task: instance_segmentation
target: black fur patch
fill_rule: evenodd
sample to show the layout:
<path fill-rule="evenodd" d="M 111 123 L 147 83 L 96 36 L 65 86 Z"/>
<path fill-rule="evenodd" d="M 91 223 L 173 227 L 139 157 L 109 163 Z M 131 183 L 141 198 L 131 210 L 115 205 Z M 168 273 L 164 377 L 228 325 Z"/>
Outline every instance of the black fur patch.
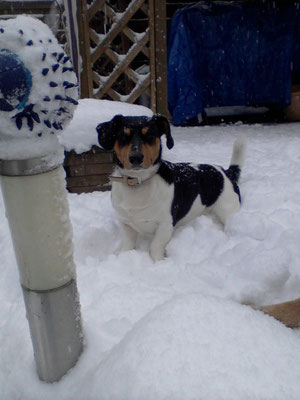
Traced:
<path fill-rule="evenodd" d="M 199 164 L 196 169 L 188 163 L 176 163 L 174 164 L 163 160 L 158 172 L 158 174 L 169 184 L 174 184 L 174 198 L 172 203 L 171 210 L 174 227 L 178 221 L 185 217 L 191 208 L 197 196 L 200 195 L 201 201 L 207 207 L 211 206 L 218 198 L 223 191 L 224 181 L 223 175 L 215 168 L 213 166 L 204 164 Z"/>
<path fill-rule="evenodd" d="M 240 167 L 237 165 L 231 165 L 227 170 L 223 170 L 226 175 L 232 183 L 234 191 L 238 194 L 240 203 L 241 203 L 241 197 L 239 188 L 237 183 L 239 179 L 241 171 Z"/>
<path fill-rule="evenodd" d="M 230 179 L 232 183 L 237 183 L 239 179 L 241 171 L 239 166 L 237 165 L 232 165 L 225 171 L 224 171 L 227 177 Z"/>

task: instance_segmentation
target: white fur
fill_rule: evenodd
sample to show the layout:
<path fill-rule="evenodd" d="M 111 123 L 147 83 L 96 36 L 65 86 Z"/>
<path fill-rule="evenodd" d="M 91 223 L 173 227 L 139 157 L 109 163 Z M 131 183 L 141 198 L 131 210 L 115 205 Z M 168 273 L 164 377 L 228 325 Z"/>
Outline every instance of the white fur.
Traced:
<path fill-rule="evenodd" d="M 150 254 L 153 260 L 157 261 L 164 258 L 165 248 L 172 236 L 174 229 L 172 222 L 171 207 L 174 194 L 174 184 L 168 185 L 156 172 L 160 166 L 153 166 L 149 169 L 131 170 L 126 170 L 117 168 L 114 175 L 126 175 L 132 177 L 140 177 L 143 182 L 141 185 L 130 187 L 122 183 L 116 182 L 112 182 L 112 203 L 118 214 L 123 230 L 124 236 L 121 251 L 127 251 L 135 248 L 138 233 L 143 234 L 153 234 L 153 238 L 150 246 Z M 224 178 L 224 187 L 222 193 L 214 204 L 210 207 L 205 207 L 201 202 L 200 196 L 197 197 L 187 215 L 179 221 L 177 225 L 181 225 L 204 213 L 211 213 L 215 216 L 224 224 L 229 215 L 239 210 L 240 205 L 238 195 L 234 192 L 232 184 L 220 167 L 216 167 L 222 174 Z M 238 138 L 234 144 L 231 160 L 231 165 L 243 165 L 245 154 L 245 138 Z"/>
<path fill-rule="evenodd" d="M 238 165 L 242 170 L 243 165 L 244 165 L 246 149 L 246 137 L 244 136 L 239 136 L 235 141 L 233 147 L 232 155 L 230 163 L 230 165 Z"/>

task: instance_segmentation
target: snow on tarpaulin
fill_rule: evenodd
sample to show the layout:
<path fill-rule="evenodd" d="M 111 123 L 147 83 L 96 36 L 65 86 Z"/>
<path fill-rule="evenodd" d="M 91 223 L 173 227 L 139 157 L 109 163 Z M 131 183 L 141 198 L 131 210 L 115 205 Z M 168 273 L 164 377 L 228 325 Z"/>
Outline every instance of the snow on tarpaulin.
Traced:
<path fill-rule="evenodd" d="M 7 400 L 172 400 L 299 400 L 300 386 L 300 330 L 291 330 L 272 318 L 241 304 L 245 302 L 260 304 L 275 303 L 300 297 L 300 202 L 300 186 L 298 181 L 300 158 L 300 123 L 283 125 L 244 125 L 186 128 L 172 128 L 175 145 L 171 152 L 164 147 L 164 158 L 171 161 L 212 162 L 224 166 L 228 165 L 234 140 L 243 133 L 247 138 L 247 156 L 241 179 L 242 209 L 229 220 L 225 232 L 205 215 L 176 231 L 167 248 L 168 258 L 154 265 L 148 254 L 149 239 L 141 238 L 137 249 L 118 255 L 114 254 L 121 240 L 121 230 L 111 204 L 110 193 L 68 194 L 74 234 L 74 246 L 85 336 L 85 349 L 78 363 L 60 382 L 48 385 L 39 381 L 36 374 L 30 338 L 13 250 L 0 196 L 0 352 L 0 399 Z M 93 100 L 85 100 L 79 104 L 78 118 L 73 124 L 73 131 L 76 136 L 86 123 L 85 116 L 90 103 L 90 114 L 97 109 L 97 122 L 109 118 L 105 107 L 95 106 Z M 133 106 L 123 104 L 123 108 L 114 111 L 130 114 Z"/>
<path fill-rule="evenodd" d="M 204 111 L 205 107 L 230 106 L 268 106 L 283 107 L 290 104 L 291 81 L 291 66 L 299 69 L 300 55 L 293 48 L 294 37 L 298 35 L 296 42 L 300 40 L 297 26 L 300 22 L 300 12 L 296 4 L 280 5 L 270 2 L 251 3 L 247 2 L 198 2 L 197 4 L 178 10 L 174 16 L 171 24 L 168 41 L 168 93 L 169 107 L 175 125 L 180 125 Z"/>

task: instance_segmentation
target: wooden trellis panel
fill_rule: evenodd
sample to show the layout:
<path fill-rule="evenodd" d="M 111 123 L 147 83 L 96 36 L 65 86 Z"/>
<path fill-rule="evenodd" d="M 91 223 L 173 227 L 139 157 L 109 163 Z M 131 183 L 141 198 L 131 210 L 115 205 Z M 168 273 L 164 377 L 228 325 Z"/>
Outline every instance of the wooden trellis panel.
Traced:
<path fill-rule="evenodd" d="M 166 30 L 166 7 L 165 0 L 143 0 L 119 1 L 113 6 L 112 1 L 98 0 L 80 0 L 78 4 L 78 17 L 80 37 L 80 49 L 82 61 L 81 84 L 81 97 L 90 97 L 135 103 L 142 95 L 148 97 L 151 108 L 156 112 L 167 115 Z"/>

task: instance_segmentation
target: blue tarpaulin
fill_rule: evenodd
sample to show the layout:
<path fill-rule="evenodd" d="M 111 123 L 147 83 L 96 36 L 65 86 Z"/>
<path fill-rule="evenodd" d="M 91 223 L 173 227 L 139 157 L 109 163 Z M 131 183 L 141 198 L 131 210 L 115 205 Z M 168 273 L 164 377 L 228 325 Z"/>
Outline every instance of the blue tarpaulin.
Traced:
<path fill-rule="evenodd" d="M 177 11 L 172 19 L 168 39 L 168 89 L 169 109 L 173 117 L 173 125 L 180 125 L 204 111 L 205 107 L 232 106 L 264 106 L 283 107 L 290 104 L 291 81 L 291 67 L 300 68 L 299 42 L 300 38 L 300 14 L 297 4 L 279 5 L 261 2 L 214 2 L 202 1 Z"/>

